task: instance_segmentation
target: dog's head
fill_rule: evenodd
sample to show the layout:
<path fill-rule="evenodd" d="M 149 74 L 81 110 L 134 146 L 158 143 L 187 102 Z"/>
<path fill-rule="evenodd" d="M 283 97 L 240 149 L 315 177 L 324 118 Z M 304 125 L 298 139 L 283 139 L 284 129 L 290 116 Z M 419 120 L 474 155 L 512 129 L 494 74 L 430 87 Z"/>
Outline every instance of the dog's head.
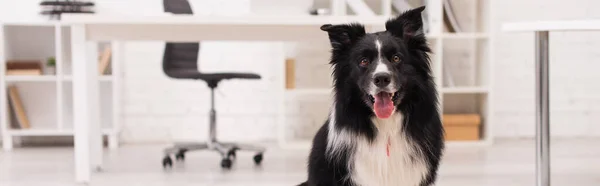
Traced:
<path fill-rule="evenodd" d="M 338 94 L 342 91 L 358 91 L 358 96 L 375 115 L 380 118 L 388 118 L 396 109 L 410 89 L 417 87 L 425 81 L 430 81 L 430 70 L 427 52 L 430 52 L 426 39 L 422 31 L 422 20 L 421 13 L 425 8 L 424 6 L 406 12 L 386 22 L 384 31 L 373 33 L 366 33 L 364 27 L 359 24 L 332 25 L 328 24 L 321 26 L 321 30 L 328 32 L 329 37 L 332 48 L 332 54 L 331 63 L 334 69 L 335 88 Z"/>

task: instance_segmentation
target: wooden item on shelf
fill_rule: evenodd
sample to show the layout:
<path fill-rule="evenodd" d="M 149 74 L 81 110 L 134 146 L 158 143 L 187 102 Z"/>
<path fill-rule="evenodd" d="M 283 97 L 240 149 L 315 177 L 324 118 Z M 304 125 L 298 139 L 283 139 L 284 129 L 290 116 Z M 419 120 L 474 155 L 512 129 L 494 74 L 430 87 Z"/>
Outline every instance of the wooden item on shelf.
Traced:
<path fill-rule="evenodd" d="M 480 140 L 481 117 L 477 114 L 444 114 L 442 123 L 443 123 L 446 132 L 445 139 L 451 141 L 457 140 L 458 141 L 467 141 Z"/>
<path fill-rule="evenodd" d="M 40 62 L 41 61 L 31 60 L 8 60 L 6 64 L 6 75 L 41 75 L 42 73 L 42 68 Z"/>
<path fill-rule="evenodd" d="M 12 119 L 15 118 L 17 118 L 17 116 L 13 108 L 12 109 L 12 105 L 9 100 L 8 103 L 8 112 L 9 116 L 7 117 L 8 119 L 9 124 L 11 129 L 21 129 L 21 127 L 16 119 Z"/>
<path fill-rule="evenodd" d="M 462 29 L 455 14 L 450 0 L 443 0 L 443 9 L 444 15 L 443 19 L 446 26 L 450 33 L 451 32 L 455 33 L 458 32 L 462 32 Z"/>
<path fill-rule="evenodd" d="M 286 89 L 294 89 L 295 87 L 295 59 L 286 59 L 286 64 L 285 62 L 286 68 Z"/>
<path fill-rule="evenodd" d="M 99 74 L 102 75 L 106 74 L 109 70 L 109 66 L 111 59 L 111 52 L 112 54 L 111 48 L 107 46 L 103 51 L 100 57 L 99 62 Z"/>
<path fill-rule="evenodd" d="M 42 74 L 41 70 L 29 69 L 19 69 L 15 70 L 8 70 L 6 74 L 7 75 L 24 75 L 35 76 L 40 75 Z"/>
<path fill-rule="evenodd" d="M 17 121 L 20 128 L 21 129 L 26 129 L 30 128 L 30 124 L 28 118 L 18 92 L 18 90 L 16 86 L 12 85 L 13 86 L 9 86 L 9 101 L 16 120 Z"/>

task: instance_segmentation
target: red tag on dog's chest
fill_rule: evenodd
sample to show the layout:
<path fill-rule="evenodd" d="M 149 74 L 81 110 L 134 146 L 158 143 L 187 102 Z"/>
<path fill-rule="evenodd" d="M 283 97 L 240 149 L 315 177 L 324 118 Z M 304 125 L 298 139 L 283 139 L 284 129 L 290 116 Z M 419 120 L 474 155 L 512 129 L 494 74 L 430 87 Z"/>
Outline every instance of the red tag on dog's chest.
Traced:
<path fill-rule="evenodd" d="M 389 136 L 388 138 L 386 148 L 386 154 L 388 158 L 390 155 L 390 147 L 391 143 L 390 145 L 391 142 Z"/>

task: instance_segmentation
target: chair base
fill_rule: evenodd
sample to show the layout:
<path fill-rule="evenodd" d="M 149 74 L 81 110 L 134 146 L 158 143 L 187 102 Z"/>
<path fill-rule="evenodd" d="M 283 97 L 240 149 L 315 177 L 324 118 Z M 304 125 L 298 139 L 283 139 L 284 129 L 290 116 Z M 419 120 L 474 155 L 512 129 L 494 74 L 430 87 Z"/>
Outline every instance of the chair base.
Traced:
<path fill-rule="evenodd" d="M 221 167 L 223 168 L 230 169 L 236 157 L 236 153 L 238 150 L 247 151 L 252 151 L 257 153 L 253 158 L 256 165 L 258 165 L 262 162 L 263 154 L 266 148 L 258 146 L 249 144 L 231 143 L 212 141 L 213 142 L 201 143 L 175 143 L 175 145 L 171 147 L 164 149 L 165 156 L 163 160 L 163 165 L 166 169 L 172 167 L 172 161 L 170 155 L 175 155 L 176 160 L 181 160 L 182 162 L 185 158 L 185 153 L 192 151 L 209 150 L 216 151 L 222 156 Z"/>
<path fill-rule="evenodd" d="M 211 100 L 209 116 L 210 116 L 209 125 L 208 142 L 204 143 L 177 143 L 173 146 L 165 149 L 164 152 L 165 156 L 162 163 L 165 168 L 172 167 L 173 162 L 170 156 L 171 154 L 175 154 L 176 160 L 184 160 L 186 152 L 190 151 L 207 150 L 211 150 L 219 152 L 222 156 L 221 167 L 226 168 L 230 168 L 236 155 L 236 151 L 240 150 L 245 151 L 253 151 L 257 153 L 254 157 L 254 161 L 257 165 L 261 163 L 265 149 L 266 148 L 248 144 L 232 143 L 219 142 L 217 139 L 217 118 L 214 101 L 214 92 L 217 82 L 215 82 L 214 86 L 209 83 L 209 87 L 211 90 Z"/>

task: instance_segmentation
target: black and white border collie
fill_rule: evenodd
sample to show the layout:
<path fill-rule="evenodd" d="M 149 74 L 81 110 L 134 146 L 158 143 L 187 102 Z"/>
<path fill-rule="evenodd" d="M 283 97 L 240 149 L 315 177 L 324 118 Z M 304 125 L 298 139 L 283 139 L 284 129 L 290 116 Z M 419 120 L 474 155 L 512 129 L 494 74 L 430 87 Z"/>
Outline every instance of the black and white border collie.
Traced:
<path fill-rule="evenodd" d="M 437 94 L 431 73 L 431 66 L 428 54 L 430 50 L 422 30 L 422 20 L 421 13 L 425 7 L 420 7 L 406 12 L 386 22 L 386 31 L 367 33 L 361 24 L 323 25 L 320 29 L 328 33 L 332 49 L 331 63 L 333 70 L 335 97 L 328 120 L 316 134 L 309 158 L 308 173 L 308 180 L 300 185 L 313 186 L 426 186 L 433 185 L 444 146 L 443 131 L 438 110 Z"/>

